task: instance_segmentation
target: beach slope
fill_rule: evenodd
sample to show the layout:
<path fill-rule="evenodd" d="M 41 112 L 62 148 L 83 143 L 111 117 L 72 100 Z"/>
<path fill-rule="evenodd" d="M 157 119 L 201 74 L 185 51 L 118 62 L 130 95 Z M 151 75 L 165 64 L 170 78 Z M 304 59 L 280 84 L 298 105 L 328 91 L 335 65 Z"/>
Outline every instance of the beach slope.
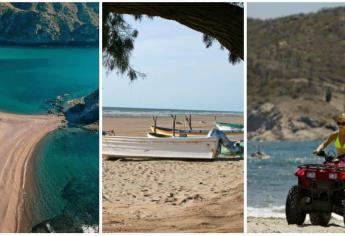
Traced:
<path fill-rule="evenodd" d="M 24 199 L 26 198 L 25 187 L 27 175 L 27 168 L 30 158 L 37 143 L 48 133 L 59 127 L 61 118 L 49 115 L 22 115 L 3 113 L 0 112 L 0 197 L 0 232 L 28 232 L 32 226 L 27 224 L 23 216 L 24 206 Z"/>

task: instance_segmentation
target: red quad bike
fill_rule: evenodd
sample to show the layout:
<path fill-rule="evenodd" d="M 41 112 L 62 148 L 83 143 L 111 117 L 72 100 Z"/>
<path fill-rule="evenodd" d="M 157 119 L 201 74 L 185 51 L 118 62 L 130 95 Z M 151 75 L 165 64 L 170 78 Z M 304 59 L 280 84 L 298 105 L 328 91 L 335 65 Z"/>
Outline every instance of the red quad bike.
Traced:
<path fill-rule="evenodd" d="M 337 157 L 327 154 L 323 151 L 316 155 L 326 158 L 324 164 L 308 164 L 300 165 L 295 173 L 298 178 L 298 185 L 293 186 L 289 191 L 286 202 L 286 206 L 285 210 L 287 223 L 301 225 L 305 222 L 306 214 L 309 214 L 312 225 L 316 225 L 327 226 L 331 218 L 331 213 L 335 213 L 344 217 L 344 224 L 345 222 L 345 159 L 344 161 L 345 155 Z"/>

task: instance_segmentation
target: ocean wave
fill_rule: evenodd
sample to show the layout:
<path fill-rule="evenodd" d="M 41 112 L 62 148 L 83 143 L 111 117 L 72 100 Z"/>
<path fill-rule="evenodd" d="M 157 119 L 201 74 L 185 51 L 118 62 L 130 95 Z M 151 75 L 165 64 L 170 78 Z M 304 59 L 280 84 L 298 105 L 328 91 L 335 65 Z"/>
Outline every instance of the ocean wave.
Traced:
<path fill-rule="evenodd" d="M 82 229 L 83 233 L 98 233 L 99 231 L 99 227 L 94 225 L 82 225 Z"/>
<path fill-rule="evenodd" d="M 247 207 L 247 215 L 248 217 L 263 218 L 284 218 L 285 220 L 285 206 L 273 206 L 271 207 L 263 208 Z M 335 220 L 343 221 L 343 217 L 339 215 L 332 213 L 332 218 L 337 219 Z M 308 214 L 306 220 L 309 221 L 309 216 Z"/>
<path fill-rule="evenodd" d="M 166 117 L 170 116 L 171 114 L 180 115 L 186 115 L 190 114 L 195 115 L 218 115 L 222 116 L 226 115 L 237 116 L 241 116 L 244 114 L 241 112 L 233 112 L 211 111 L 206 111 L 190 110 L 158 109 L 138 109 L 126 108 L 122 109 L 110 108 L 103 108 L 103 115 L 107 117 L 122 117 L 124 116 L 129 117 L 127 116 L 134 117 L 150 117 L 153 115 L 159 116 Z"/>
<path fill-rule="evenodd" d="M 247 213 L 248 217 L 252 217 L 271 218 L 285 218 L 285 206 L 273 206 L 271 207 L 264 208 L 247 207 Z"/>

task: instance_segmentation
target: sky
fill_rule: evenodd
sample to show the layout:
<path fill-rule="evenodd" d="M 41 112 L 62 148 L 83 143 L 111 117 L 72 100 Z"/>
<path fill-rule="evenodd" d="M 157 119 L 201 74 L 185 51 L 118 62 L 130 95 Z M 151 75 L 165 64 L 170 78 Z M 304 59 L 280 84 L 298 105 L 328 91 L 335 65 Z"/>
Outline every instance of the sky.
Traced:
<path fill-rule="evenodd" d="M 146 78 L 130 82 L 128 78 L 114 73 L 108 73 L 103 68 L 103 106 L 114 107 L 177 109 L 229 111 L 243 111 L 244 90 L 243 85 L 243 62 L 233 65 L 229 63 L 227 50 L 221 50 L 218 43 L 207 49 L 202 41 L 202 34 L 192 30 L 178 23 L 160 18 L 149 19 L 145 18 L 140 22 L 134 21 L 132 17 L 128 17 L 131 25 L 140 32 L 135 42 L 135 47 L 131 60 L 131 65 L 137 70 L 146 74 Z"/>
<path fill-rule="evenodd" d="M 267 19 L 281 17 L 295 14 L 306 13 L 316 12 L 324 8 L 330 8 L 342 6 L 345 6 L 345 3 L 337 2 L 339 3 L 321 3 L 299 2 L 295 2 L 285 3 L 287 2 L 277 3 L 268 2 L 264 3 L 247 3 L 247 15 L 252 18 Z"/>

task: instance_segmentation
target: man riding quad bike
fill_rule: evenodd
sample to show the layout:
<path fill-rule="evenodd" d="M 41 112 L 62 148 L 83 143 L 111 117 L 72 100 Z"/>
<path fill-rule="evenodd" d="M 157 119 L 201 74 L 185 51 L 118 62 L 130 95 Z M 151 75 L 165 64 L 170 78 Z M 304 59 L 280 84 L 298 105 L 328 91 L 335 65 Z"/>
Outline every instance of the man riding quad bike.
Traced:
<path fill-rule="evenodd" d="M 327 154 L 323 151 L 318 151 L 317 155 L 325 158 L 325 162 L 322 164 L 308 164 L 300 165 L 295 173 L 298 178 L 298 185 L 292 187 L 289 192 L 287 197 L 285 210 L 287 223 L 301 225 L 305 222 L 306 214 L 309 214 L 311 223 L 315 225 L 327 226 L 331 218 L 331 213 L 335 213 L 341 216 L 345 217 L 345 153 L 337 157 Z"/>

